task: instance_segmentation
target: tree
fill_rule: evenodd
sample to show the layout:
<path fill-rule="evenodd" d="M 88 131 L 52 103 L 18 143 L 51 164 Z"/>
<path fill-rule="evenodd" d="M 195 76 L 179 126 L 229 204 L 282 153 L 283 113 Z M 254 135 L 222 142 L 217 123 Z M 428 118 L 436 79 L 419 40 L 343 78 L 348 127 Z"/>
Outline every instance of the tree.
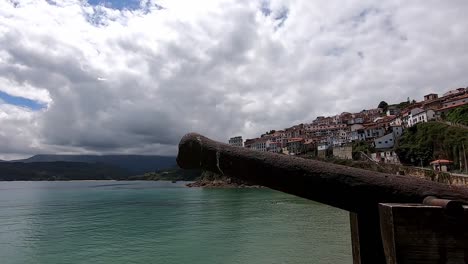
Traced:
<path fill-rule="evenodd" d="M 378 106 L 378 108 L 385 109 L 388 107 L 388 103 L 384 101 L 381 101 Z"/>
<path fill-rule="evenodd" d="M 383 111 L 382 115 L 386 115 L 385 114 L 387 111 L 388 107 L 388 103 L 384 101 L 381 101 L 378 106 L 378 108 L 382 109 Z"/>

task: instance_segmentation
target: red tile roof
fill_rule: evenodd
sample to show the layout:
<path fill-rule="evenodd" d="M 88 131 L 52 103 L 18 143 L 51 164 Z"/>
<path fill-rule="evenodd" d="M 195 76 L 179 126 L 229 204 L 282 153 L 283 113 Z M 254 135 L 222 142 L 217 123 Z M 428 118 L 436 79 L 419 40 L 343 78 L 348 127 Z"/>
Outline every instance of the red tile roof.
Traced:
<path fill-rule="evenodd" d="M 443 111 L 449 109 L 450 109 L 462 106 L 466 104 L 468 104 L 468 102 L 462 102 L 458 103 L 454 105 L 452 105 L 438 109 L 436 110 L 439 111 Z"/>
<path fill-rule="evenodd" d="M 290 138 L 289 140 L 288 138 L 288 143 L 291 142 L 297 142 L 305 140 L 302 138 Z"/>
<path fill-rule="evenodd" d="M 429 163 L 432 165 L 433 164 L 448 164 L 453 163 L 452 161 L 443 159 L 438 159 L 440 160 L 435 160 Z"/>

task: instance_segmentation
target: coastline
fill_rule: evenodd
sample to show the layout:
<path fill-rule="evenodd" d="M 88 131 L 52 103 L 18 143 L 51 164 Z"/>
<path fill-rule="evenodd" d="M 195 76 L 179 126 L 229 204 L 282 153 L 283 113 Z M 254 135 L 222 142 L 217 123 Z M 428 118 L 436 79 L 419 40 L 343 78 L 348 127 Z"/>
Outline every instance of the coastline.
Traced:
<path fill-rule="evenodd" d="M 191 188 L 195 187 L 202 188 L 267 188 L 259 185 L 253 185 L 243 181 L 223 175 L 224 176 L 207 171 L 203 171 L 199 178 L 193 182 L 186 185 L 186 186 Z"/>
<path fill-rule="evenodd" d="M 221 181 L 219 181 L 205 182 L 196 181 L 194 182 L 184 185 L 190 188 L 243 188 L 254 189 L 267 188 L 259 185 L 257 185 L 239 184 L 235 183 L 228 183 Z"/>

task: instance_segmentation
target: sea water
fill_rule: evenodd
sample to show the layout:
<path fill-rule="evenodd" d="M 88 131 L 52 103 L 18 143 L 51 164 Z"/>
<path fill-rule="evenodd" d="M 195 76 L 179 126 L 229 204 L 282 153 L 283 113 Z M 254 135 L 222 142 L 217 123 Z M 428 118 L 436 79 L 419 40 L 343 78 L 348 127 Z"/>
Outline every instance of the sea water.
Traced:
<path fill-rule="evenodd" d="M 108 181 L 73 181 L 69 182 L 0 182 L 0 264 L 42 263 L 46 264 L 63 263 L 116 263 L 237 263 L 241 264 L 276 263 L 352 263 L 348 212 L 268 189 L 208 189 L 184 187 L 184 183 L 157 182 L 140 181 L 136 182 Z"/>

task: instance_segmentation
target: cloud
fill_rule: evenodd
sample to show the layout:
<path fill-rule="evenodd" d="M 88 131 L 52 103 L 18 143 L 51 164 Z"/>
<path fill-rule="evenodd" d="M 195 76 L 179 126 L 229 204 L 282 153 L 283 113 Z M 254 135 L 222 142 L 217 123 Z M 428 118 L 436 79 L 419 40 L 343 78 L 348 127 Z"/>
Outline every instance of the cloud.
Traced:
<path fill-rule="evenodd" d="M 40 111 L 33 111 L 0 102 L 0 152 L 4 156 L 43 152 L 78 153 L 142 153 L 175 154 L 179 137 L 190 131 L 197 131 L 222 141 L 233 135 L 252 137 L 271 129 L 279 129 L 298 123 L 311 121 L 315 116 L 374 107 L 382 100 L 398 102 L 409 97 L 419 99 L 426 93 L 439 92 L 466 85 L 468 23 L 464 18 L 468 8 L 466 1 L 415 1 L 409 2 L 341 1 L 233 1 L 141 1 L 139 9 L 113 9 L 102 5 L 93 6 L 82 1 L 0 0 L 0 91 L 45 103 L 47 107 Z"/>

